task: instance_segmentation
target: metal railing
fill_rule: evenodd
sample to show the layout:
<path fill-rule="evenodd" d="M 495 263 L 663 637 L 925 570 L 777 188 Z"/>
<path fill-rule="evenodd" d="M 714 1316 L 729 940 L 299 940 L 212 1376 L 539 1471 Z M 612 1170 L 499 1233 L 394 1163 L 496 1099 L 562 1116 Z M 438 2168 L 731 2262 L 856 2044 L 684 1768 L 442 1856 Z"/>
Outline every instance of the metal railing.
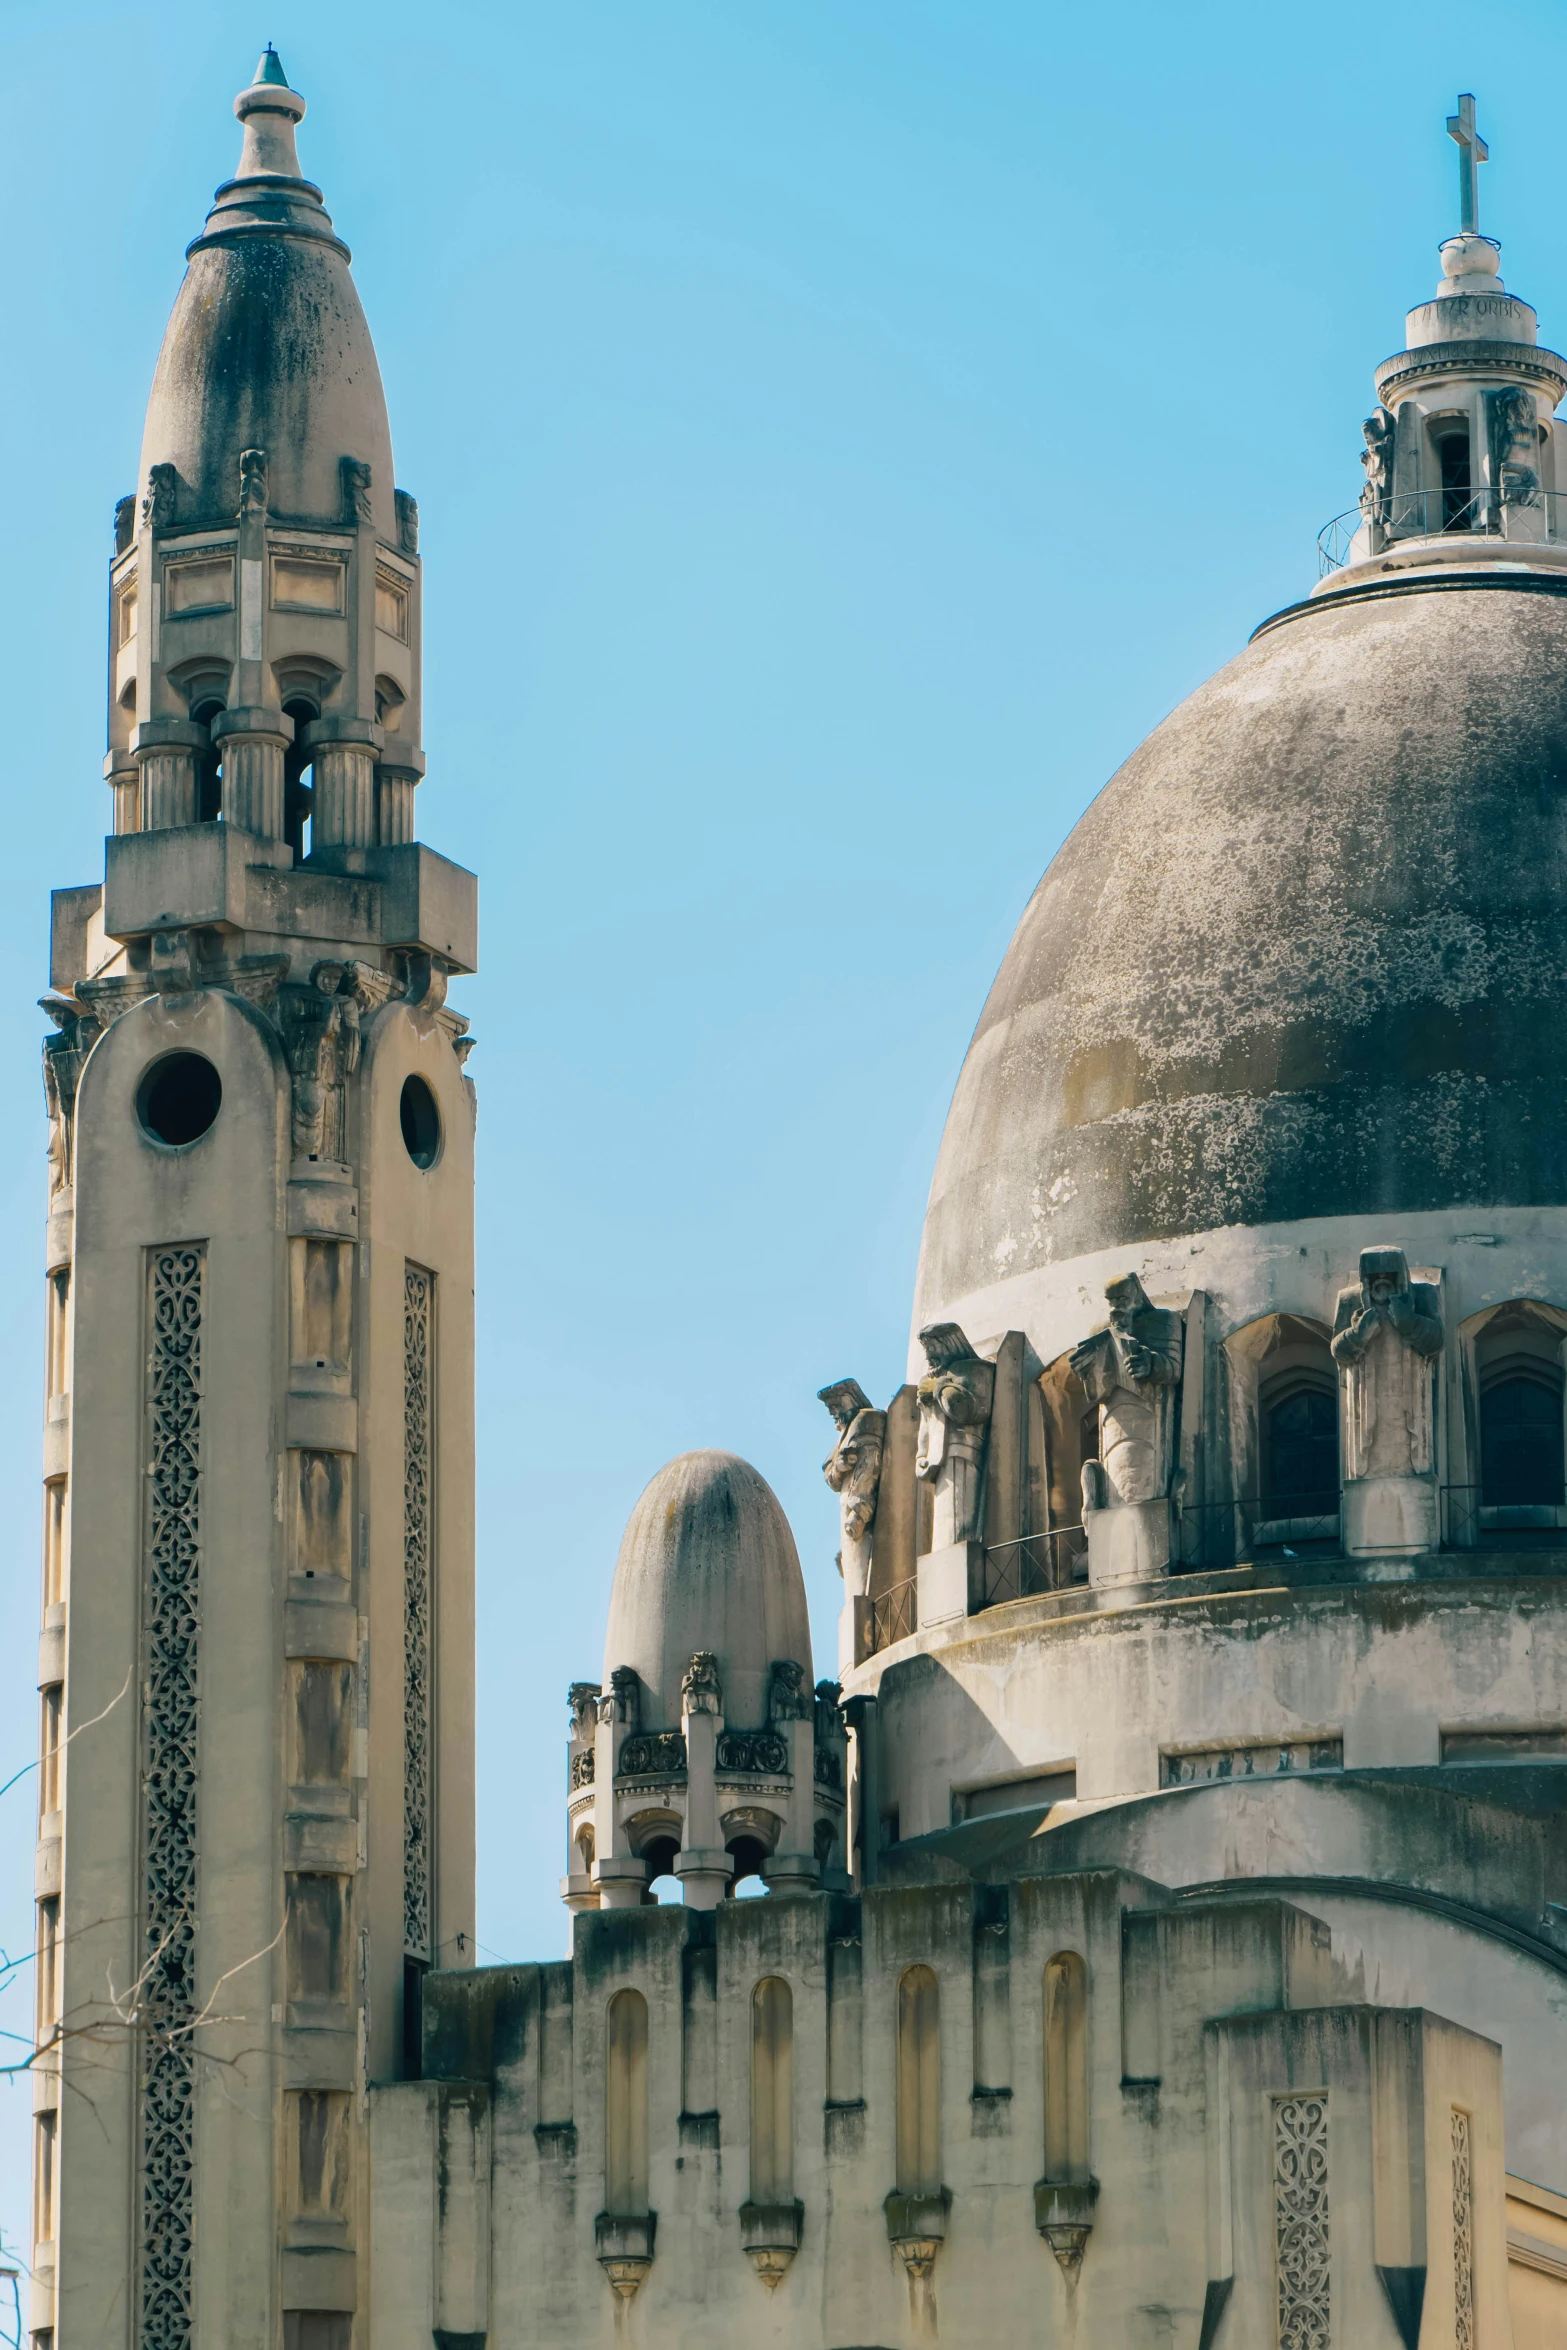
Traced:
<path fill-rule="evenodd" d="M 1187 1569 L 1220 1568 L 1241 1562 L 1260 1551 L 1280 1551 L 1287 1555 L 1323 1555 L 1337 1550 L 1340 1538 L 1339 1493 L 1320 1490 L 1235 1498 L 1181 1507 L 1177 1559 Z"/>
<path fill-rule="evenodd" d="M 1087 1535 L 1081 1525 L 1047 1530 L 985 1549 L 981 1606 L 986 1607 L 1067 1587 L 1073 1582 L 1087 1580 Z"/>
<path fill-rule="evenodd" d="M 1448 1485 L 1441 1489 L 1441 1538 L 1444 1549 L 1500 1548 L 1513 1549 L 1567 1549 L 1567 1510 L 1556 1504 L 1492 1504 L 1486 1502 L 1480 1485 Z"/>
<path fill-rule="evenodd" d="M 1493 486 L 1470 490 L 1437 488 L 1387 493 L 1372 516 L 1358 506 L 1334 517 L 1318 534 L 1319 577 L 1326 577 L 1349 561 L 1354 538 L 1372 519 L 1381 527 L 1385 542 L 1424 537 L 1456 535 L 1512 536 L 1525 543 L 1538 542 L 1538 531 L 1525 526 L 1524 517 L 1543 517 L 1544 537 L 1555 540 L 1567 525 L 1567 510 L 1558 503 L 1567 493 L 1536 488 L 1526 494 L 1509 496 L 1506 489 Z"/>
<path fill-rule="evenodd" d="M 867 1652 L 873 1654 L 912 1634 L 917 1628 L 917 1578 L 911 1577 L 891 1586 L 887 1591 L 868 1600 Z"/>

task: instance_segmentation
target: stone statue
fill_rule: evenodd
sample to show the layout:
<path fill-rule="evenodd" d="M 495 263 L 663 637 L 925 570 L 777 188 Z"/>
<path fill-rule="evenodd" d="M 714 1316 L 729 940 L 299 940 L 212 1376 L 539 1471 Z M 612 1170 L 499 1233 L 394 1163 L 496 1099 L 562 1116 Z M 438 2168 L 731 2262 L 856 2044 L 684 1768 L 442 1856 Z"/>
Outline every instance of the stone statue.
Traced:
<path fill-rule="evenodd" d="M 1182 1367 L 1184 1330 L 1179 1314 L 1154 1307 L 1135 1272 L 1106 1285 L 1111 1322 L 1072 1351 L 1071 1366 L 1091 1399 L 1100 1405 L 1100 1458 L 1082 1466 L 1084 1512 L 1167 1497 L 1174 1467 L 1175 1398 Z"/>
<path fill-rule="evenodd" d="M 419 513 L 417 501 L 410 493 L 396 489 L 394 496 L 399 546 L 402 552 L 409 555 L 417 555 L 419 539 Z"/>
<path fill-rule="evenodd" d="M 127 552 L 133 543 L 135 534 L 136 501 L 134 495 L 125 495 L 116 500 L 114 511 L 114 539 L 116 556 Z"/>
<path fill-rule="evenodd" d="M 840 1434 L 822 1470 L 828 1486 L 839 1497 L 842 1537 L 838 1563 L 847 1598 L 864 1597 L 870 1588 L 871 1538 L 877 1502 L 886 1428 L 886 1414 L 872 1407 L 868 1397 L 855 1379 L 844 1379 L 819 1391 L 819 1399 L 826 1405 Z"/>
<path fill-rule="evenodd" d="M 1359 502 L 1362 514 L 1368 523 L 1383 524 L 1388 520 L 1393 479 L 1395 420 L 1386 409 L 1380 407 L 1363 423 L 1362 430 L 1366 446 L 1361 459 L 1366 476 Z"/>
<path fill-rule="evenodd" d="M 806 1692 L 804 1670 L 796 1661 L 774 1660 L 771 1665 L 768 1699 L 768 1719 L 772 1724 L 811 1717 L 813 1698 Z"/>
<path fill-rule="evenodd" d="M 930 1368 L 918 1385 L 919 1431 L 915 1465 L 918 1478 L 935 1482 L 932 1551 L 980 1537 L 983 1506 L 982 1459 L 994 1394 L 995 1366 L 978 1358 L 959 1325 L 937 1322 L 918 1333 Z"/>
<path fill-rule="evenodd" d="M 594 1741 L 601 1694 L 600 1684 L 594 1682 L 580 1681 L 571 1683 L 568 1690 L 568 1705 L 571 1716 L 571 1739 L 578 1744 L 591 1746 Z"/>
<path fill-rule="evenodd" d="M 1441 1351 L 1445 1336 L 1436 1287 L 1412 1281 L 1404 1251 L 1380 1245 L 1361 1252 L 1358 1281 L 1339 1292 L 1330 1350 L 1344 1377 L 1345 1480 L 1427 1477 L 1434 1468 L 1431 1360 Z"/>
<path fill-rule="evenodd" d="M 682 1710 L 684 1714 L 699 1714 L 721 1715 L 724 1707 L 716 1654 L 704 1651 L 695 1653 L 682 1679 Z"/>
<path fill-rule="evenodd" d="M 370 522 L 373 518 L 371 505 L 372 469 L 367 462 L 345 456 L 341 460 L 341 474 L 344 520 L 351 525 Z"/>
<path fill-rule="evenodd" d="M 1184 1326 L 1180 1314 L 1154 1306 L 1135 1272 L 1106 1284 L 1110 1323 L 1072 1351 L 1071 1366 L 1091 1400 L 1099 1405 L 1100 1455 L 1082 1465 L 1083 1522 L 1089 1537 L 1090 1577 L 1095 1584 L 1145 1580 L 1167 1571 L 1171 1554 L 1170 1499 L 1176 1462 L 1177 1404 L 1184 1352 Z"/>
<path fill-rule="evenodd" d="M 142 520 L 145 527 L 155 531 L 165 531 L 174 525 L 178 476 L 175 465 L 165 462 L 155 464 L 149 468 L 148 487 L 142 501 Z"/>
<path fill-rule="evenodd" d="M 248 449 L 241 452 L 239 460 L 240 488 L 238 516 L 241 521 L 250 516 L 265 516 L 267 505 L 267 453 L 260 449 Z"/>
<path fill-rule="evenodd" d="M 608 1689 L 601 1693 L 599 1705 L 599 1720 L 606 1723 L 620 1721 L 634 1731 L 640 1723 L 641 1682 L 634 1668 L 624 1666 L 613 1668 Z"/>
<path fill-rule="evenodd" d="M 1487 394 L 1493 476 L 1499 486 L 1503 507 L 1535 507 L 1539 501 L 1538 458 L 1540 445 L 1537 407 L 1531 393 L 1517 385 Z"/>

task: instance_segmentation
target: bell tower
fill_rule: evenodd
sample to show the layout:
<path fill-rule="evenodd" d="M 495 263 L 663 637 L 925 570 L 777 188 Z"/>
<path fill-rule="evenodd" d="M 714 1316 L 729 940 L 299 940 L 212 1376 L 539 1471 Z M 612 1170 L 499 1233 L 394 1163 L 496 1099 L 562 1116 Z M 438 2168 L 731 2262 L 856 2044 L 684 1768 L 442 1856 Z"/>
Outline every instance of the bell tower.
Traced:
<path fill-rule="evenodd" d="M 471 1963 L 473 1929 L 472 1182 L 474 1109 L 465 1021 L 445 1006 L 447 978 L 476 966 L 475 878 L 418 843 L 421 576 L 416 502 L 396 487 L 380 374 L 343 245 L 294 151 L 304 105 L 270 48 L 235 104 L 244 147 L 189 254 L 150 396 L 137 493 L 118 502 L 110 580 L 109 837 L 103 881 L 54 896 L 45 1074 L 51 1126 L 41 1721 L 33 2340 L 43 2350 L 362 2350 L 369 2340 L 369 2085 L 416 2069 L 423 1972 Z"/>

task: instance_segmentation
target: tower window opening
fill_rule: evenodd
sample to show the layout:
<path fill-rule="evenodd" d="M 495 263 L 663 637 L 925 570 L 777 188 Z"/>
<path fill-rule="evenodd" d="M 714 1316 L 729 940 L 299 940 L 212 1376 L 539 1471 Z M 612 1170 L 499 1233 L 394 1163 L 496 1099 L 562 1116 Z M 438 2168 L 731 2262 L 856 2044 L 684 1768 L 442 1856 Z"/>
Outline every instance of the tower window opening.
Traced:
<path fill-rule="evenodd" d="M 221 752 L 217 743 L 211 743 L 198 756 L 197 793 L 197 822 L 207 823 L 218 821 L 222 813 Z M 194 722 L 209 728 L 225 706 L 220 700 L 210 699 L 196 704 L 191 713 Z"/>
<path fill-rule="evenodd" d="M 1309 1516 L 1336 1512 L 1339 1502 L 1340 1466 L 1337 1395 L 1325 1379 L 1321 1384 L 1300 1384 L 1264 1404 L 1263 1484 L 1265 1504 L 1274 1515 Z"/>
<path fill-rule="evenodd" d="M 287 746 L 284 756 L 284 839 L 299 860 L 304 858 L 308 848 L 307 832 L 313 803 L 313 793 L 306 779 L 312 767 L 312 752 L 299 741 L 302 730 L 317 720 L 320 714 L 316 704 L 300 696 L 292 696 L 283 703 L 284 712 L 294 723 L 294 740 Z"/>
<path fill-rule="evenodd" d="M 1472 493 L 1469 431 L 1466 427 L 1446 432 L 1437 444 L 1441 483 L 1442 531 L 1447 532 L 1470 529 L 1472 525 Z"/>
<path fill-rule="evenodd" d="M 203 1056 L 189 1051 L 166 1055 L 147 1069 L 137 1093 L 137 1115 L 146 1134 L 169 1148 L 183 1148 L 201 1139 L 216 1121 L 222 1098 L 222 1083 L 216 1067 Z"/>
<path fill-rule="evenodd" d="M 1562 1386 L 1552 1381 L 1542 1367 L 1508 1372 L 1483 1389 L 1480 1401 L 1482 1503 L 1490 1507 L 1531 1506 L 1560 1507 L 1564 1499 L 1564 1448 Z"/>
<path fill-rule="evenodd" d="M 440 1155 L 441 1129 L 439 1114 L 433 1093 L 424 1079 L 412 1074 L 405 1081 L 401 1092 L 399 1113 L 402 1136 L 410 1158 L 420 1169 L 429 1169 Z"/>

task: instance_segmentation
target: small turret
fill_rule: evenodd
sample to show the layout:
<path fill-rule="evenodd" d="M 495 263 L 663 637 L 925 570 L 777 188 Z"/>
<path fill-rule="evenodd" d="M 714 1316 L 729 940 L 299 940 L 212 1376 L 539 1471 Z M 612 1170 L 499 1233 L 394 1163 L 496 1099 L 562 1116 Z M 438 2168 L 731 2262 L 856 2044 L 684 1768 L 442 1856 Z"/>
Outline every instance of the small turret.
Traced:
<path fill-rule="evenodd" d="M 300 175 L 294 133 L 306 107 L 270 46 L 233 107 L 245 130 L 238 171 L 218 189 L 165 333 L 146 418 L 138 495 L 119 501 L 111 589 L 108 773 L 117 833 L 225 820 L 295 853 L 328 870 L 362 871 L 367 850 L 413 839 L 413 794 L 420 775 L 420 580 L 417 505 L 394 485 L 390 432 L 376 356 L 342 243 L 314 185 Z"/>
<path fill-rule="evenodd" d="M 1567 568 L 1567 428 L 1554 418 L 1567 387 L 1567 360 L 1539 346 L 1535 310 L 1506 291 L 1499 273 L 1500 245 L 1478 230 L 1477 168 L 1489 151 L 1475 129 L 1473 96 L 1465 94 L 1447 127 L 1460 149 L 1461 229 L 1440 247 L 1442 276 L 1433 296 L 1407 313 L 1405 346 L 1376 370 L 1377 407 L 1363 424 L 1365 483 L 1357 510 L 1340 517 L 1321 534 L 1322 594 L 1356 586 L 1387 573 L 1439 565 L 1509 564 L 1557 570 Z"/>

